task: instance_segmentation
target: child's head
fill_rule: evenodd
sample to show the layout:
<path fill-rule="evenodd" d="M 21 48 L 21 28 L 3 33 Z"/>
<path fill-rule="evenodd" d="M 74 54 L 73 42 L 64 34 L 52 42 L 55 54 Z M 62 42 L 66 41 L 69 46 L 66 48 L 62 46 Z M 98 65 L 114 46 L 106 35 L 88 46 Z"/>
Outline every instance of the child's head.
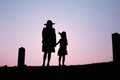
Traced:
<path fill-rule="evenodd" d="M 60 33 L 59 31 L 59 33 L 61 36 L 61 38 L 66 38 L 66 32 L 64 31 Z"/>

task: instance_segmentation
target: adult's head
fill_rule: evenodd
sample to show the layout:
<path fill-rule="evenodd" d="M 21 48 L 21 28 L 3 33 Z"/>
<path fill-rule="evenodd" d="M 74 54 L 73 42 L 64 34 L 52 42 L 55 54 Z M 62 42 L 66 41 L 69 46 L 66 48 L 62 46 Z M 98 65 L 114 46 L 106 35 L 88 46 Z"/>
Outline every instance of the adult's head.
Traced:
<path fill-rule="evenodd" d="M 54 23 L 50 20 L 48 20 L 47 23 L 43 24 L 48 27 L 52 27 L 52 25 L 56 24 Z"/>

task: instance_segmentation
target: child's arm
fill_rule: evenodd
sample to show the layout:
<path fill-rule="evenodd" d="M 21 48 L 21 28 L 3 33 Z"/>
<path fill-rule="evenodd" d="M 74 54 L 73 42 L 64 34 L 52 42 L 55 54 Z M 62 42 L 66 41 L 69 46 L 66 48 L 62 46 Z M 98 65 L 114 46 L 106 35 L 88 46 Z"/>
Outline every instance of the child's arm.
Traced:
<path fill-rule="evenodd" d="M 56 44 L 57 46 L 60 42 L 60 39 Z"/>

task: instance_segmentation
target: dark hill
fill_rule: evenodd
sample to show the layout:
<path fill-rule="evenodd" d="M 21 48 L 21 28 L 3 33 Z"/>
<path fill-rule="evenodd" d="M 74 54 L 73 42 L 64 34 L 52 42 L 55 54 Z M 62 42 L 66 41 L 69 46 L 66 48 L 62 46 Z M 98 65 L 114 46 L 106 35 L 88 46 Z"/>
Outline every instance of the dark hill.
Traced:
<path fill-rule="evenodd" d="M 111 62 L 107 63 L 99 63 L 95 64 L 81 65 L 77 65 L 63 66 L 59 67 L 59 66 L 41 67 L 42 66 L 33 66 L 18 68 L 20 67 L 0 67 L 0 80 L 49 80 L 47 79 L 54 80 L 60 80 L 58 79 L 62 80 L 75 79 L 81 80 L 80 79 L 84 80 L 89 79 L 99 80 L 100 79 L 108 79 L 110 78 L 119 80 L 119 72 L 120 74 L 119 68 L 120 66 Z"/>

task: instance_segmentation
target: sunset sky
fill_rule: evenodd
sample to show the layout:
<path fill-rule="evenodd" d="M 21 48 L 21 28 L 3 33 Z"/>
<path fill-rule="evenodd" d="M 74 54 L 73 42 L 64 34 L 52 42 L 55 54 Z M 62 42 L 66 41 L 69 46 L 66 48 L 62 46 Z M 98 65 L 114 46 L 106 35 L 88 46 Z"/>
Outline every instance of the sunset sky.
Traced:
<path fill-rule="evenodd" d="M 68 49 L 67 47 L 68 52 L 65 63 L 67 65 L 76 65 L 87 64 L 103 62 L 108 62 L 113 60 L 112 51 L 111 34 L 116 32 L 120 33 L 120 0 L 0 0 L 0 66 L 8 65 L 9 66 L 15 66 L 17 65 L 18 53 L 18 49 L 23 46 L 26 50 L 25 57 L 25 64 L 29 66 L 41 66 L 43 61 L 42 42 L 41 44 L 42 38 L 42 30 L 45 26 L 44 25 L 48 19 L 52 20 L 55 24 L 53 27 L 56 29 L 57 42 L 60 38 L 60 37 L 58 33 L 60 31 L 66 31 L 68 40 Z M 59 46 L 60 45 L 57 45 L 55 53 L 52 53 L 51 60 L 50 64 L 54 66 L 54 65 L 58 65 L 58 58 L 57 54 Z"/>

